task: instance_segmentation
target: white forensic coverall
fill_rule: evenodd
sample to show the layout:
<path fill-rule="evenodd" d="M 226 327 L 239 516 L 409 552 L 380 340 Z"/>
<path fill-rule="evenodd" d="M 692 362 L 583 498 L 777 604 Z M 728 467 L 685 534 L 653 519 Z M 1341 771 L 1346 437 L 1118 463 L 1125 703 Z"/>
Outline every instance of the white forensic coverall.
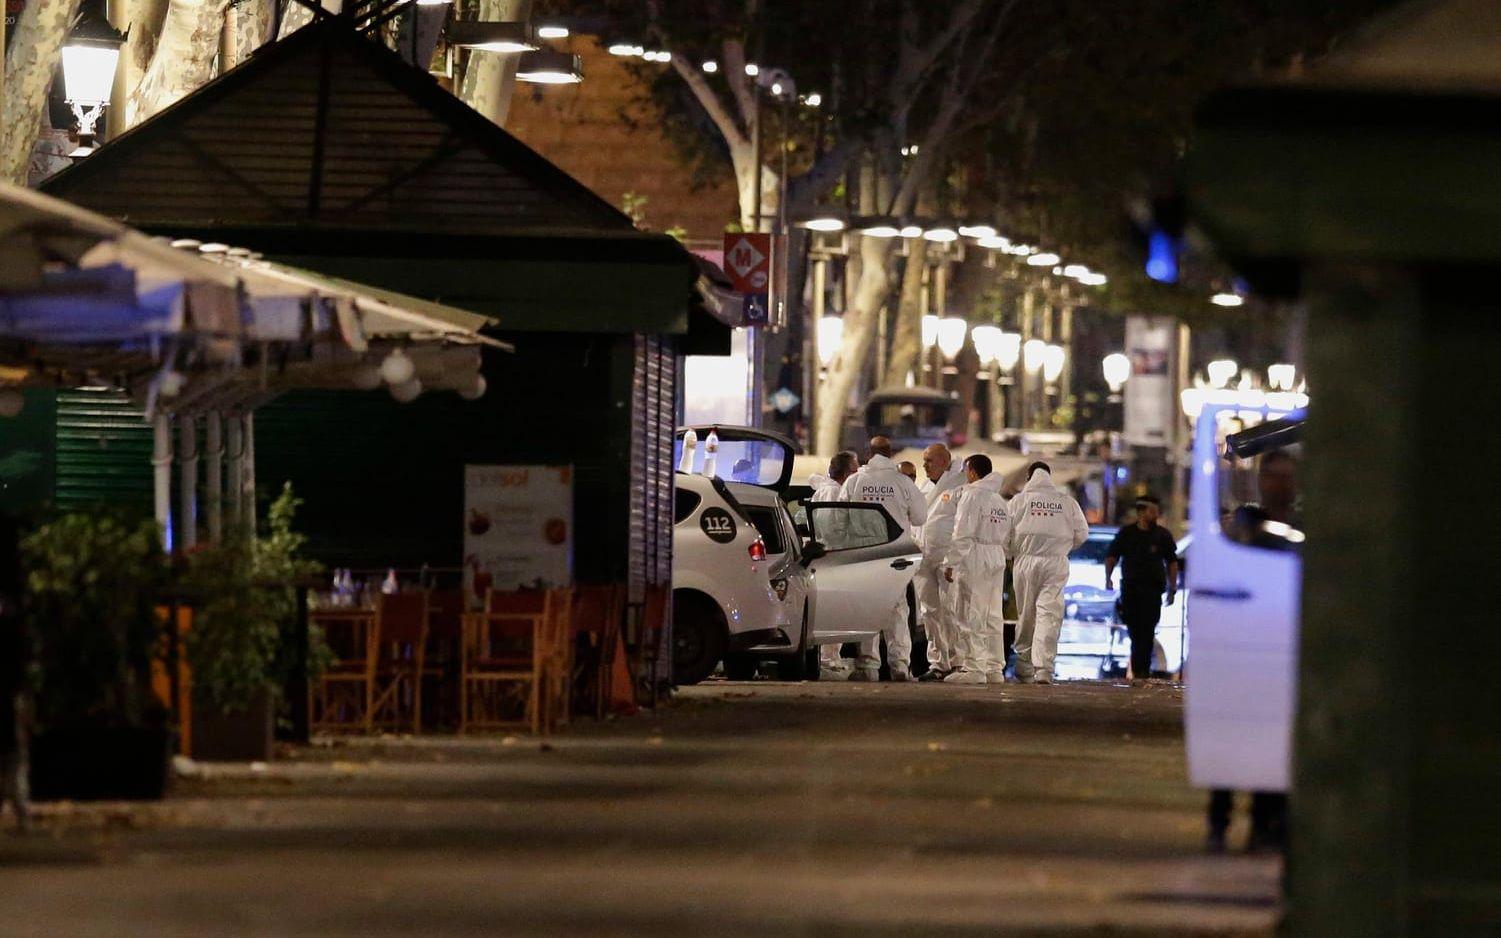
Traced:
<path fill-rule="evenodd" d="M 966 480 L 964 472 L 957 466 L 952 466 L 935 482 L 929 480 L 930 488 L 924 493 L 928 511 L 920 540 L 923 552 L 923 560 L 916 575 L 914 584 L 919 604 L 919 614 L 927 639 L 927 660 L 929 667 L 947 671 L 957 666 L 952 653 L 954 637 L 949 595 L 950 585 L 943 576 L 945 555 L 952 540 L 958 502 Z"/>
<path fill-rule="evenodd" d="M 1078 502 L 1055 486 L 1049 473 L 1038 469 L 1009 505 L 1014 584 L 1019 616 L 1015 642 L 1017 678 L 1052 677 L 1063 613 L 1062 591 L 1069 576 L 1068 554 L 1088 538 L 1088 525 Z"/>
<path fill-rule="evenodd" d="M 956 631 L 954 653 L 956 670 L 991 676 L 998 682 L 1004 670 L 1003 650 L 1004 618 L 1003 600 L 1007 545 L 1011 523 L 1006 500 L 1000 495 L 1004 477 L 999 473 L 993 473 L 965 487 L 959 500 L 952 541 L 943 564 L 954 571 L 954 582 L 951 587 L 952 622 Z"/>
<path fill-rule="evenodd" d="M 903 532 L 923 524 L 927 516 L 926 502 L 913 481 L 899 471 L 897 462 L 889 457 L 877 454 L 872 457 L 860 471 L 847 479 L 841 492 L 841 501 L 882 504 Z M 910 674 L 911 636 L 908 626 L 908 611 L 906 595 L 904 590 L 883 629 L 887 640 L 888 661 L 894 670 Z M 879 669 L 879 636 L 861 643 L 857 667 L 871 671 Z"/>
<path fill-rule="evenodd" d="M 814 503 L 840 501 L 843 484 L 825 475 L 815 474 L 810 476 L 809 481 L 814 491 L 809 501 Z M 836 644 L 821 645 L 819 649 L 820 668 L 836 671 L 847 671 L 847 665 L 841 655 L 841 646 Z"/>

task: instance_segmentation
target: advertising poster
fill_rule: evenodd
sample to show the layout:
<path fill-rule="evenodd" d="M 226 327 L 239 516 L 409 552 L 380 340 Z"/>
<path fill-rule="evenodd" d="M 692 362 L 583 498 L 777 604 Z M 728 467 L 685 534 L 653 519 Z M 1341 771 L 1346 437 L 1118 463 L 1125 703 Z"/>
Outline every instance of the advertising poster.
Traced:
<path fill-rule="evenodd" d="M 573 553 L 572 466 L 529 466 L 469 465 L 465 474 L 464 561 L 465 591 L 471 605 L 479 605 L 490 588 L 509 590 L 538 587 L 555 588 L 571 586 Z"/>
<path fill-rule="evenodd" d="M 1175 333 L 1175 321 L 1166 317 L 1131 316 L 1126 319 L 1126 353 L 1131 362 L 1131 376 L 1124 389 L 1124 439 L 1129 445 L 1137 447 L 1165 447 L 1171 444 L 1173 420 L 1177 419 L 1178 403 L 1175 399 L 1171 362 Z"/>

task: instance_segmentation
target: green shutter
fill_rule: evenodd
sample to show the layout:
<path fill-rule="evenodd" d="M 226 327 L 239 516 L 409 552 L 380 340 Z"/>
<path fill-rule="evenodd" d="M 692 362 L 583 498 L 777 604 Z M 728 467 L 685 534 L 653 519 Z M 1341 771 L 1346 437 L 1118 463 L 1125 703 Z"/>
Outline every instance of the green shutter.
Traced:
<path fill-rule="evenodd" d="M 56 477 L 55 502 L 59 511 L 77 511 L 100 505 L 138 507 L 147 512 L 152 510 L 153 492 L 151 457 L 153 445 L 152 426 L 145 420 L 142 409 L 120 391 L 59 391 L 56 401 Z"/>

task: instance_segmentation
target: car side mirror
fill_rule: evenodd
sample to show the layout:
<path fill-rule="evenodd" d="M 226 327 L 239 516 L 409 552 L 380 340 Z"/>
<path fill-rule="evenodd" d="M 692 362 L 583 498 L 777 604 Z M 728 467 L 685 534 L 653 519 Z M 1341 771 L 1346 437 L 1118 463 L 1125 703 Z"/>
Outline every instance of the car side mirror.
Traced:
<path fill-rule="evenodd" d="M 806 567 L 815 561 L 827 555 L 828 551 L 825 545 L 815 540 L 809 542 L 806 546 L 803 552 L 802 561 L 803 566 Z"/>

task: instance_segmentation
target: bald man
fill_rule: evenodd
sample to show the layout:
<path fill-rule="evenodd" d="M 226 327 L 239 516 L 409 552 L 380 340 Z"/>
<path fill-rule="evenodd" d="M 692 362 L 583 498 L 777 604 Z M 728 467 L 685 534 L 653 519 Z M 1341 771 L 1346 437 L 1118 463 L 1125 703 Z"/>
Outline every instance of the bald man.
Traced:
<path fill-rule="evenodd" d="M 841 501 L 881 504 L 903 532 L 924 524 L 927 516 L 927 504 L 914 482 L 901 472 L 893 456 L 894 451 L 891 441 L 886 436 L 874 436 L 870 443 L 871 456 L 863 470 L 847 479 L 841 493 Z M 892 682 L 910 681 L 911 633 L 908 626 L 908 604 L 905 590 L 883 627 L 887 642 L 887 657 Z M 877 680 L 880 662 L 879 636 L 861 643 L 857 666 L 848 679 L 858 681 Z"/>
<path fill-rule="evenodd" d="M 924 475 L 930 484 L 925 494 L 928 511 L 921 538 L 923 558 L 914 581 L 919 607 L 919 614 L 927 639 L 927 671 L 919 680 L 939 681 L 957 667 L 954 644 L 955 630 L 949 594 L 950 584 L 943 576 L 943 561 L 953 537 L 957 507 L 962 487 L 967 483 L 963 468 L 956 466 L 948 447 L 934 443 L 924 450 L 922 459 Z"/>

